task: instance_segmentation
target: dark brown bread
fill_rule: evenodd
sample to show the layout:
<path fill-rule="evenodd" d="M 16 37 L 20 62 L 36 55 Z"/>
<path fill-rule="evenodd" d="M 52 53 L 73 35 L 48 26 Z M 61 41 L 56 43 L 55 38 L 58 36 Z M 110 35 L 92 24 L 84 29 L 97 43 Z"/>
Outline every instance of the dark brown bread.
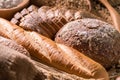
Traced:
<path fill-rule="evenodd" d="M 103 65 L 106 68 L 108 68 L 117 63 L 120 58 L 120 36 L 119 32 L 115 29 L 114 29 L 112 25 L 109 24 L 99 20 L 95 19 L 80 19 L 82 20 L 77 20 L 69 23 L 64 26 L 57 34 L 55 40 L 58 43 L 64 44 L 68 46 L 72 47 L 78 50 L 91 58 L 96 61 Z"/>
<path fill-rule="evenodd" d="M 29 57 L 30 57 L 30 55 L 28 51 L 23 47 L 20 45 L 19 45 L 15 42 L 9 39 L 5 38 L 1 36 L 0 37 L 0 44 L 7 46 L 10 48 L 15 50 Z"/>
<path fill-rule="evenodd" d="M 86 18 L 93 18 L 102 19 L 98 17 L 89 12 L 85 11 L 80 11 L 72 9 L 71 9 L 64 7 L 55 7 L 43 6 L 41 7 L 37 10 L 35 10 L 24 16 L 22 15 L 24 14 L 16 13 L 16 14 L 12 20 L 10 21 L 13 23 L 18 25 L 27 30 L 34 31 L 35 31 L 49 38 L 54 39 L 54 36 L 58 30 L 62 27 L 63 27 L 63 25 L 69 22 L 77 19 Z M 28 11 L 26 11 L 28 9 L 24 9 L 26 10 L 22 10 L 26 13 L 28 13 Z M 19 17 L 21 16 L 22 16 L 24 17 Z M 18 17 L 16 17 L 17 15 Z"/>
<path fill-rule="evenodd" d="M 67 72 L 73 74 L 86 78 L 90 79 L 91 78 L 98 79 L 109 80 L 108 75 L 108 74 L 104 68 L 98 63 L 97 63 L 84 55 L 76 50 L 74 49 L 61 44 L 56 43 L 53 41 L 33 31 L 28 31 L 24 30 L 18 26 L 13 24 L 8 21 L 4 19 L 0 18 L 0 32 L 5 34 L 6 35 L 11 39 L 15 41 L 23 46 L 30 52 L 32 56 L 37 57 L 41 62 L 46 63 L 50 65 L 55 67 L 56 68 Z"/>

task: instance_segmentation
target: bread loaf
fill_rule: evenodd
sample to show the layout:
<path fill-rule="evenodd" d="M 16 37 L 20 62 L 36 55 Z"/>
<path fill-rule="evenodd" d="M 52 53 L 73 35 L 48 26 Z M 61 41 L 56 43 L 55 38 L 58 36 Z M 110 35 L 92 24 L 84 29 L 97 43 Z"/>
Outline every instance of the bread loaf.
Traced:
<path fill-rule="evenodd" d="M 39 8 L 38 7 L 34 5 L 32 5 L 27 8 L 25 8 L 19 12 L 17 12 L 11 20 L 12 23 L 16 24 L 20 24 L 20 19 L 24 17 L 24 16 L 29 14 L 30 12 L 35 11 Z"/>
<path fill-rule="evenodd" d="M 5 38 L 1 36 L 0 37 L 0 44 L 1 44 L 15 50 L 29 57 L 30 57 L 30 55 L 28 51 L 23 47 L 20 45 L 19 45 L 15 42 L 9 39 Z"/>
<path fill-rule="evenodd" d="M 55 40 L 58 43 L 64 44 L 68 46 L 72 47 L 83 53 L 87 56 L 89 56 L 89 57 L 103 65 L 106 68 L 108 68 L 115 64 L 117 64 L 119 59 L 120 59 L 120 35 L 118 31 L 111 25 L 100 20 L 94 19 L 80 19 L 82 20 L 77 20 L 69 23 L 64 26 L 57 34 Z"/>
<path fill-rule="evenodd" d="M 10 21 L 15 24 L 16 24 L 25 29 L 31 31 L 35 31 L 49 38 L 54 39 L 54 36 L 58 30 L 62 27 L 63 27 L 63 25 L 71 21 L 83 18 L 93 18 L 102 19 L 98 17 L 87 11 L 84 11 L 80 10 L 80 11 L 75 9 L 71 9 L 64 7 L 55 7 L 43 6 L 41 7 L 37 10 L 33 10 L 32 12 L 28 12 L 28 14 L 24 16 L 24 14 L 23 17 L 16 18 L 16 16 L 17 14 L 18 16 L 18 13 L 17 13 L 13 19 Z M 22 16 L 22 14 L 19 14 L 20 16 L 21 15 Z M 26 12 L 27 14 L 27 11 Z"/>
<path fill-rule="evenodd" d="M 25 47 L 31 54 L 32 55 L 38 58 L 41 62 L 46 63 L 59 69 L 67 72 L 73 74 L 86 78 L 102 79 L 107 80 L 109 79 L 106 70 L 99 64 L 87 57 L 81 53 L 74 49 L 61 44 L 56 43 L 53 41 L 37 33 L 32 31 L 28 31 L 24 30 L 18 26 L 13 24 L 8 21 L 4 19 L 0 18 L 0 32 L 3 33 L 11 39 L 15 41 Z"/>

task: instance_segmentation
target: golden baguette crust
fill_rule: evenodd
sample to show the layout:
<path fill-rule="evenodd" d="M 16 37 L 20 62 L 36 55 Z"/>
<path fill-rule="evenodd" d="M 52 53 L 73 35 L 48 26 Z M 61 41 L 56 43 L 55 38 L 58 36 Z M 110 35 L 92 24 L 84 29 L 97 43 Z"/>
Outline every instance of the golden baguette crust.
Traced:
<path fill-rule="evenodd" d="M 14 40 L 25 47 L 32 55 L 40 59 L 42 63 L 43 62 L 46 63 L 57 68 L 65 71 L 69 73 L 75 74 L 81 77 L 88 78 L 101 79 L 105 80 L 109 80 L 108 75 L 108 74 L 104 68 L 99 64 L 96 62 L 85 56 L 81 53 L 77 51 L 72 48 L 68 47 L 64 45 L 58 44 L 51 40 L 35 32 L 31 32 L 23 30 L 23 29 L 16 25 L 15 25 L 4 19 L 0 18 L 0 32 L 4 33 L 7 36 L 11 39 Z"/>

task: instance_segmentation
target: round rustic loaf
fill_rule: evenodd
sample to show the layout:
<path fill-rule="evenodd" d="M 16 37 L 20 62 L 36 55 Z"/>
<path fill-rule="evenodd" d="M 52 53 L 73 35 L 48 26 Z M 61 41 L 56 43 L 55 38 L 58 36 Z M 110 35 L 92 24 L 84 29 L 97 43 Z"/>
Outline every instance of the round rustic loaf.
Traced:
<path fill-rule="evenodd" d="M 56 42 L 61 43 L 74 48 L 83 53 L 87 56 L 89 56 L 89 57 L 103 65 L 106 68 L 108 68 L 112 66 L 112 65 L 117 63 L 120 57 L 120 34 L 117 30 L 113 28 L 113 26 L 105 22 L 95 19 L 91 19 L 85 18 L 87 19 L 84 19 L 73 21 L 67 24 L 62 28 L 58 32 L 55 39 Z"/>

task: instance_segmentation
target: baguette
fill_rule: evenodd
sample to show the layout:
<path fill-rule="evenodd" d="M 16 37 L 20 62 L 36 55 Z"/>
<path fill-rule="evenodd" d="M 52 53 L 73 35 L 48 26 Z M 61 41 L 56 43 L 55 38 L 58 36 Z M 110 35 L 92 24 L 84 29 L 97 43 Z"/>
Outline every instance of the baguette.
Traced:
<path fill-rule="evenodd" d="M 31 55 L 37 57 L 41 62 L 46 63 L 56 68 L 67 72 L 73 74 L 77 75 L 84 78 L 91 78 L 98 79 L 109 80 L 108 75 L 108 74 L 104 68 L 98 63 L 92 60 L 81 53 L 74 49 L 61 44 L 56 43 L 53 41 L 33 31 L 28 31 L 24 30 L 18 26 L 13 24 L 8 21 L 4 19 L 0 18 L 0 32 L 5 34 L 6 36 L 15 41 L 23 46 L 29 51 Z"/>
<path fill-rule="evenodd" d="M 1 44 L 15 50 L 29 57 L 30 57 L 30 55 L 28 51 L 22 46 L 17 44 L 16 42 L 9 39 L 5 38 L 1 36 L 0 37 L 0 44 Z"/>

